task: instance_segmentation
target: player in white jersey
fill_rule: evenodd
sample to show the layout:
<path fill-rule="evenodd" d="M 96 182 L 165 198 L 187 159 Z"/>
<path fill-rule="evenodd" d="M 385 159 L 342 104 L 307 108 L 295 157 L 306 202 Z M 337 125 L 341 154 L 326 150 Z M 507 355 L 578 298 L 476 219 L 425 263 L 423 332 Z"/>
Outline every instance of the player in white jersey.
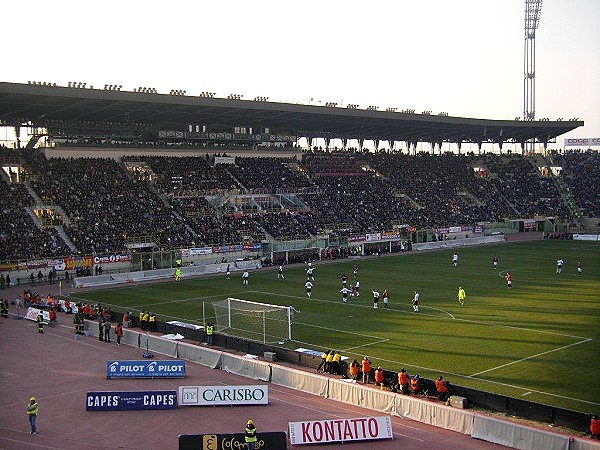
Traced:
<path fill-rule="evenodd" d="M 305 284 L 306 289 L 306 293 L 307 297 L 311 297 L 312 293 L 313 283 L 309 280 L 307 280 Z"/>
<path fill-rule="evenodd" d="M 280 279 L 278 278 L 284 279 L 283 266 L 281 265 L 279 265 L 277 278 Z"/>
<path fill-rule="evenodd" d="M 562 269 L 564 264 L 564 261 L 562 259 L 558 259 L 556 265 L 557 266 L 556 273 L 562 273 Z"/>
<path fill-rule="evenodd" d="M 244 285 L 248 285 L 249 283 L 249 274 L 247 270 L 243 272 L 242 277 L 243 283 Z"/>
<path fill-rule="evenodd" d="M 457 267 L 458 263 L 458 259 L 459 259 L 458 255 L 455 253 L 454 252 L 452 259 L 452 260 L 454 267 Z"/>
<path fill-rule="evenodd" d="M 358 280 L 357 279 L 354 287 L 355 295 L 358 297 L 360 294 L 360 281 Z"/>
<path fill-rule="evenodd" d="M 314 281 L 314 278 L 313 274 L 314 268 L 311 266 L 309 266 L 306 271 L 307 277 L 312 281 Z"/>
<path fill-rule="evenodd" d="M 349 295 L 350 291 L 347 287 L 344 287 L 338 292 L 342 293 L 342 302 L 346 303 L 348 298 L 348 293 Z"/>
<path fill-rule="evenodd" d="M 414 297 L 413 297 L 412 301 L 413 311 L 415 312 L 419 312 L 419 305 L 420 295 L 418 291 L 415 291 Z"/>
<path fill-rule="evenodd" d="M 378 304 L 380 297 L 380 293 L 376 290 L 372 290 L 373 300 L 373 307 L 374 309 L 378 309 Z"/>

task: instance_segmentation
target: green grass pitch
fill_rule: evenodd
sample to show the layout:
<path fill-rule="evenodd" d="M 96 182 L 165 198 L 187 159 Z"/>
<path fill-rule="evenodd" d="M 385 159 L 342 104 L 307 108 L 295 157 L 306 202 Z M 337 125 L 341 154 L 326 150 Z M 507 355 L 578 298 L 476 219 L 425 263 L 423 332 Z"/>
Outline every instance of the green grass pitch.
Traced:
<path fill-rule="evenodd" d="M 569 409 L 592 413 L 600 411 L 600 385 L 594 381 L 600 371 L 600 243 L 560 241 L 537 241 L 525 243 L 509 243 L 458 249 L 459 266 L 453 267 L 451 250 L 315 263 L 313 297 L 305 296 L 306 266 L 285 267 L 285 280 L 277 279 L 277 269 L 251 272 L 249 285 L 243 287 L 239 273 L 234 272 L 230 281 L 223 275 L 153 284 L 142 284 L 73 294 L 71 298 L 123 307 L 135 311 L 143 308 L 154 312 L 162 319 L 201 323 L 203 303 L 231 297 L 286 306 L 293 304 L 298 311 L 293 327 L 293 340 L 285 343 L 288 348 L 337 349 L 351 358 L 370 357 L 374 364 L 396 371 L 404 366 L 410 373 L 432 378 L 440 375 L 456 384 Z M 341 300 L 341 275 L 345 273 L 353 284 L 352 266 L 358 264 L 361 295 L 345 304 Z M 390 291 L 390 308 L 385 310 L 381 301 L 377 310 L 373 308 L 371 289 Z M 411 303 L 415 289 L 420 292 L 420 312 L 413 313 Z M 463 286 L 467 294 L 465 306 L 459 305 L 456 297 L 458 286 Z M 513 275 L 513 288 L 509 290 L 501 272 L 508 271 Z M 556 261 L 559 257 L 566 261 L 561 275 L 556 273 Z M 499 270 L 493 270 L 493 255 L 499 256 Z M 576 261 L 583 263 L 583 275 L 577 275 Z"/>

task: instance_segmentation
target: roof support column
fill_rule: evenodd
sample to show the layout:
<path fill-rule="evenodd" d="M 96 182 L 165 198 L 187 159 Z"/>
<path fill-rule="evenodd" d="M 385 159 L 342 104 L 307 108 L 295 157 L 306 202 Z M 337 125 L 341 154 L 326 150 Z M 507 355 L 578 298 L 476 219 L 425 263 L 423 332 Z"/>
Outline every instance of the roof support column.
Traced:
<path fill-rule="evenodd" d="M 347 138 L 341 138 L 343 149 L 345 151 L 347 150 L 347 146 L 348 140 Z"/>
<path fill-rule="evenodd" d="M 17 149 L 19 149 L 21 148 L 20 139 L 20 132 L 21 126 L 19 125 L 15 125 L 14 128 L 16 139 Z"/>

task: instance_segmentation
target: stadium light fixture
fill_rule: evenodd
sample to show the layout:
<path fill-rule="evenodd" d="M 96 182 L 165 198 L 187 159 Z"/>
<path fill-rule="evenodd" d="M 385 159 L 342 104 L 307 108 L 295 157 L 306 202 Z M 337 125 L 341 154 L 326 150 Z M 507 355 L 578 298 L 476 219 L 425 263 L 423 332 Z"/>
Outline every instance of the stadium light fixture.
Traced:
<path fill-rule="evenodd" d="M 372 111 L 377 111 L 379 107 L 374 105 L 371 105 L 367 107 L 367 110 Z"/>
<path fill-rule="evenodd" d="M 358 109 L 359 105 L 357 104 L 347 104 L 346 107 L 348 109 Z"/>
<path fill-rule="evenodd" d="M 390 112 L 397 112 L 397 108 L 393 107 L 389 107 L 385 109 L 387 110 L 385 111 Z"/>

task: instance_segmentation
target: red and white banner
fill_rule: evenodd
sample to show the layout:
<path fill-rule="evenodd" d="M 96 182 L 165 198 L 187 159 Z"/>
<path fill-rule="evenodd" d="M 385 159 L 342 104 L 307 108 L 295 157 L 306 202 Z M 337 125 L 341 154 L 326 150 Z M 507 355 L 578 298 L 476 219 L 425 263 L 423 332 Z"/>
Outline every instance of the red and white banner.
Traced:
<path fill-rule="evenodd" d="M 565 147 L 570 146 L 600 146 L 600 137 L 597 137 L 593 138 L 570 138 L 564 139 L 564 145 Z"/>
<path fill-rule="evenodd" d="M 301 422 L 289 422 L 289 434 L 291 445 L 302 444 L 318 444 L 336 442 L 341 442 L 384 439 L 393 438 L 391 420 L 390 416 L 384 416 L 380 417 L 368 417 L 348 419 L 342 419 L 320 420 Z"/>
<path fill-rule="evenodd" d="M 49 322 L 49 311 L 39 309 L 31 307 L 29 307 L 26 312 L 25 315 L 25 319 L 31 320 L 33 321 L 37 321 L 37 317 L 40 311 L 42 312 L 44 322 L 47 323 Z"/>

